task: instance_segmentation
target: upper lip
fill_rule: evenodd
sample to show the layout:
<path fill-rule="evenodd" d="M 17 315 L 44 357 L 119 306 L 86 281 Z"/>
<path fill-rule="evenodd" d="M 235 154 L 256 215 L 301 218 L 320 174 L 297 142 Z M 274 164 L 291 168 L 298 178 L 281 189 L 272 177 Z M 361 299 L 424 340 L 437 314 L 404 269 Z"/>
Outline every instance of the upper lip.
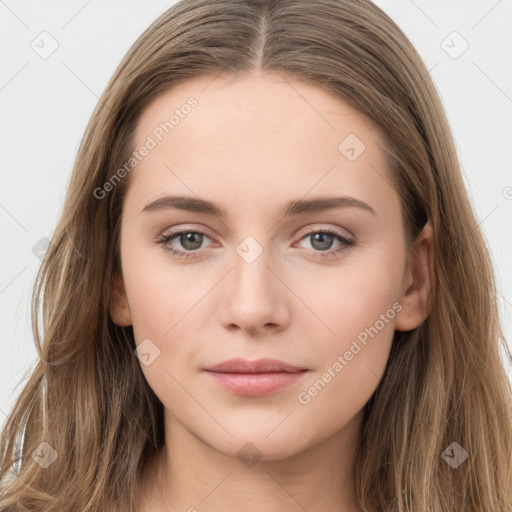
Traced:
<path fill-rule="evenodd" d="M 304 368 L 292 365 L 276 359 L 265 358 L 254 361 L 250 361 L 242 358 L 234 358 L 206 368 L 204 370 L 225 373 L 245 373 L 249 374 L 281 372 L 297 372 L 307 370 Z"/>

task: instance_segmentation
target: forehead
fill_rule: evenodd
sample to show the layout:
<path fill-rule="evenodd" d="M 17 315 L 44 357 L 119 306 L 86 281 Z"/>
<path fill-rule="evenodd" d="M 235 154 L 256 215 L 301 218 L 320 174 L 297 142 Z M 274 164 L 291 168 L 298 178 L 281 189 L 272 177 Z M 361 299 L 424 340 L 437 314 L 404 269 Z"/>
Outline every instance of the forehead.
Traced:
<path fill-rule="evenodd" d="M 277 131 L 281 134 L 295 135 L 298 131 L 305 133 L 308 127 L 333 135 L 339 130 L 341 121 L 356 132 L 370 131 L 375 138 L 382 138 L 373 122 L 340 98 L 334 96 L 320 87 L 276 73 L 265 73 L 241 77 L 229 76 L 202 76 L 191 79 L 169 88 L 146 106 L 139 120 L 136 131 L 136 140 L 139 144 L 143 142 L 146 135 L 151 133 L 162 124 L 171 119 L 172 130 L 177 131 L 178 126 L 193 124 L 194 131 L 201 128 L 205 130 L 233 126 L 246 129 L 240 135 L 257 132 L 261 136 L 261 125 L 265 124 L 265 132 L 271 135 Z M 189 105 L 192 101 L 196 104 L 191 109 Z M 342 134 L 337 133 L 335 138 Z"/>
<path fill-rule="evenodd" d="M 135 150 L 151 142 L 152 147 L 132 172 L 132 185 L 145 200 L 173 191 L 217 199 L 231 197 L 236 205 L 250 197 L 255 206 L 262 206 L 273 198 L 282 202 L 308 193 L 325 194 L 333 191 L 364 194 L 368 197 L 393 193 L 388 173 L 386 153 L 381 149 L 385 141 L 376 125 L 348 104 L 318 87 L 277 74 L 266 74 L 248 77 L 197 77 L 173 87 L 161 94 L 145 108 L 138 122 L 135 135 Z M 219 190 L 220 185 L 231 189 Z"/>

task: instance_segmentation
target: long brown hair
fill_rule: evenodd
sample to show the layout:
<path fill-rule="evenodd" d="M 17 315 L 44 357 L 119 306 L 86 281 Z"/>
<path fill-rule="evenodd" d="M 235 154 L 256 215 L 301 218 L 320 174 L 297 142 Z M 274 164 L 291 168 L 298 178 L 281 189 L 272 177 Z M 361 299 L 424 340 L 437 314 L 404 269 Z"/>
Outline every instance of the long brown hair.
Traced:
<path fill-rule="evenodd" d="M 401 199 L 408 242 L 412 243 L 428 219 L 433 229 L 434 265 L 430 315 L 416 330 L 395 333 L 386 372 L 365 409 L 361 443 L 355 467 L 356 489 L 361 511 L 372 505 L 389 512 L 493 511 L 512 512 L 512 433 L 511 388 L 499 350 L 512 357 L 501 330 L 494 277 L 489 252 L 467 196 L 449 126 L 433 81 L 417 52 L 399 27 L 370 0 L 181 0 L 159 17 L 136 41 L 112 76 L 89 122 L 77 156 L 61 216 L 39 272 L 33 295 L 33 331 L 40 360 L 11 410 L 2 434 L 0 477 L 2 484 L 0 502 L 1 511 L 42 510 L 50 512 L 131 510 L 139 473 L 151 455 L 164 444 L 162 406 L 145 380 L 134 352 L 133 328 L 116 326 L 108 316 L 112 279 L 119 271 L 119 221 L 129 176 L 119 180 L 101 199 L 95 192 L 116 176 L 132 154 L 134 129 L 144 107 L 166 89 L 195 76 L 273 71 L 313 84 L 339 97 L 373 120 L 385 134 L 395 187 Z M 468 455 L 458 467 L 449 463 L 455 453 Z M 37 457 L 56 459 L 43 470 Z"/>

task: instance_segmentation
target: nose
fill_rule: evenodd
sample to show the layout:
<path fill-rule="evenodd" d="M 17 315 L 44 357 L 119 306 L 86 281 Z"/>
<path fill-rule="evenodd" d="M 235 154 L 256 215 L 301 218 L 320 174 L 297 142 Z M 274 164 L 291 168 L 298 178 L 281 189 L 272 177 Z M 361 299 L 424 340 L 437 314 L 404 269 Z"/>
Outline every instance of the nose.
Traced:
<path fill-rule="evenodd" d="M 267 333 L 271 331 L 277 332 L 285 328 L 289 324 L 290 312 L 289 303 L 292 299 L 293 295 L 287 288 L 280 277 L 278 267 L 270 262 L 266 256 L 266 250 L 255 260 L 249 263 L 236 254 L 233 260 L 235 265 L 224 279 L 220 292 L 222 296 L 218 311 L 221 324 L 228 330 L 242 330 L 254 335 Z"/>

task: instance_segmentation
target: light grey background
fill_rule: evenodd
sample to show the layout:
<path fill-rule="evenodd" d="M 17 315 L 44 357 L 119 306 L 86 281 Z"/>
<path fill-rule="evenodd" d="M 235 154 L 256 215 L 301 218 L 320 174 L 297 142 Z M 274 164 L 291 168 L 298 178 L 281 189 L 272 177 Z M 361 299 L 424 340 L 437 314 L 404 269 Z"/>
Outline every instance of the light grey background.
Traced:
<path fill-rule="evenodd" d="M 0 0 L 0 237 L 3 249 L 0 253 L 0 308 L 2 332 L 0 340 L 0 424 L 12 405 L 37 357 L 30 326 L 30 296 L 40 261 L 32 249 L 44 237 L 51 237 L 60 213 L 75 156 L 87 122 L 100 95 L 122 57 L 142 31 L 159 15 L 174 3 L 162 0 L 140 1 L 58 1 Z M 454 134 L 467 188 L 494 259 L 500 294 L 501 312 L 507 340 L 511 339 L 512 263 L 512 169 L 510 152 L 512 144 L 512 37 L 512 0 L 376 0 L 376 4 L 383 8 L 407 34 L 422 56 L 440 93 Z M 44 55 L 57 44 L 54 54 Z"/>

